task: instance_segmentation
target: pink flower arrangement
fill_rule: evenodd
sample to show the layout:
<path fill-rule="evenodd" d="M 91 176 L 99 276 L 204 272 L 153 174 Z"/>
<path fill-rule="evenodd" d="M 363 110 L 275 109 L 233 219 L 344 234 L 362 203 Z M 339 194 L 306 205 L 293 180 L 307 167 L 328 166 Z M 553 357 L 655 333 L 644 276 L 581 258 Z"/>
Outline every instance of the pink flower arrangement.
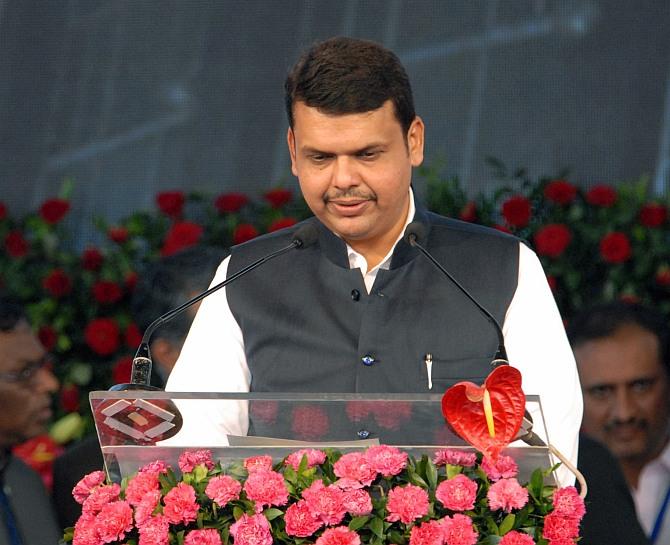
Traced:
<path fill-rule="evenodd" d="M 344 454 L 332 450 L 300 449 L 277 461 L 268 456 L 256 456 L 224 465 L 213 459 L 210 450 L 184 452 L 179 458 L 177 472 L 160 460 L 144 466 L 122 486 L 105 482 L 102 471 L 86 475 L 73 490 L 73 495 L 82 506 L 82 513 L 74 528 L 66 529 L 63 542 L 75 545 L 169 545 L 177 542 L 186 545 L 292 545 L 311 543 L 315 545 L 356 545 L 376 543 L 399 545 L 474 545 L 479 542 L 506 545 L 574 545 L 579 537 L 579 524 L 585 512 L 583 501 L 574 487 L 556 489 L 543 483 L 548 471 L 536 470 L 526 486 L 518 482 L 518 468 L 512 459 L 502 455 L 497 460 L 482 460 L 482 454 L 448 449 L 417 459 L 394 447 L 382 445 Z"/>

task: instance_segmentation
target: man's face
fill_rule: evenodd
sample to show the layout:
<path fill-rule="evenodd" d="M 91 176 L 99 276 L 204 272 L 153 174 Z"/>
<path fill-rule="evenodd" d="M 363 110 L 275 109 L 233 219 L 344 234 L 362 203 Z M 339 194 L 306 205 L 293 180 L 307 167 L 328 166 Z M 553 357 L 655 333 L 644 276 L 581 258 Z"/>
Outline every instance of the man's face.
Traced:
<path fill-rule="evenodd" d="M 25 370 L 39 366 L 45 356 L 44 349 L 26 322 L 21 320 L 12 331 L 0 331 L 0 446 L 5 447 L 13 445 L 46 431 L 46 426 L 51 416 L 51 394 L 57 390 L 58 382 L 48 367 L 40 367 L 28 378 L 17 381 L 7 377 L 8 373 L 15 376 Z"/>
<path fill-rule="evenodd" d="M 669 393 L 668 378 L 660 357 L 659 344 L 655 334 L 632 324 L 622 326 L 611 336 L 585 342 L 577 346 L 574 351 L 578 366 L 584 397 L 583 431 L 605 443 L 616 456 L 622 459 L 644 463 L 656 457 L 665 445 L 668 431 Z"/>
<path fill-rule="evenodd" d="M 289 130 L 287 136 L 293 172 L 298 178 L 304 198 L 312 211 L 328 228 L 346 240 L 356 249 L 392 245 L 402 229 L 408 209 L 411 168 L 422 163 L 424 126 L 421 119 L 416 117 L 406 136 L 395 116 L 393 103 L 389 100 L 379 109 L 359 114 L 329 115 L 298 101 L 294 106 L 294 128 Z"/>

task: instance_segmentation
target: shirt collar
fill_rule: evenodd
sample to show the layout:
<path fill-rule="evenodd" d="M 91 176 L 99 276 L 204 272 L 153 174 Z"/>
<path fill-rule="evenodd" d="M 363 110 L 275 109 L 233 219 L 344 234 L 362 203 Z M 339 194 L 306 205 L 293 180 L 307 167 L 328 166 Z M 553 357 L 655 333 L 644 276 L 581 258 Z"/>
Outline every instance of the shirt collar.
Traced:
<path fill-rule="evenodd" d="M 400 234 L 386 255 L 377 266 L 369 271 L 367 269 L 367 262 L 363 255 L 357 252 L 348 244 L 346 244 L 348 258 L 350 268 L 360 268 L 363 275 L 376 270 L 383 269 L 387 270 L 390 269 L 392 256 L 396 246 L 403 237 L 406 227 L 413 219 L 416 212 L 413 191 L 411 187 L 409 189 L 409 208 L 405 223 Z"/>

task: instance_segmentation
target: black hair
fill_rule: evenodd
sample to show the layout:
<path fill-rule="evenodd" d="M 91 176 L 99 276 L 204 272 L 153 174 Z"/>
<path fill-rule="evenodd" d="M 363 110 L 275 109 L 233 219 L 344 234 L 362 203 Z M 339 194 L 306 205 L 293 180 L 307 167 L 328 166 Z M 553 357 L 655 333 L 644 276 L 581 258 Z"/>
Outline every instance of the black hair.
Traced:
<path fill-rule="evenodd" d="M 7 332 L 11 331 L 16 328 L 17 324 L 22 321 L 27 321 L 27 316 L 23 307 L 18 301 L 7 295 L 0 294 L 0 331 Z"/>

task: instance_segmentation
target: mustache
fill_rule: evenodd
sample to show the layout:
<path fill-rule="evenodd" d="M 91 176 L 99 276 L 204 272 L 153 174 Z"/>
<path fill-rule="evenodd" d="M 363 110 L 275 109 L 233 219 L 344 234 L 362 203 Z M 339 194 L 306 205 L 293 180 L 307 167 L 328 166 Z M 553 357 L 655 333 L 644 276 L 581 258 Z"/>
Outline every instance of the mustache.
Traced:
<path fill-rule="evenodd" d="M 348 189 L 350 190 L 339 191 L 323 194 L 323 200 L 325 204 L 332 200 L 351 199 L 355 199 L 377 201 L 377 195 L 373 192 L 369 192 L 361 191 L 357 189 Z"/>
<path fill-rule="evenodd" d="M 614 419 L 609 421 L 604 425 L 604 429 L 608 432 L 616 431 L 623 428 L 633 428 L 644 431 L 648 429 L 648 422 L 644 419 L 634 417 L 626 420 Z"/>

